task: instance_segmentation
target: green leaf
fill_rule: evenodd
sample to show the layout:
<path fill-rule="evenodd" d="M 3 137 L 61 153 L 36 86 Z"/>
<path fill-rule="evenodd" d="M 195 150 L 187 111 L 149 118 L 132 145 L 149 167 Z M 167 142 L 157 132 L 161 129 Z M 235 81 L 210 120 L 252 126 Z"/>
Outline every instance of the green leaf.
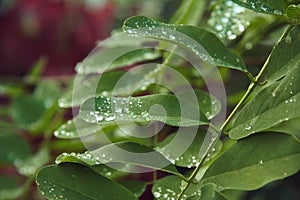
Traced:
<path fill-rule="evenodd" d="M 47 147 L 44 147 L 35 154 L 23 160 L 18 160 L 15 162 L 14 163 L 17 168 L 18 172 L 23 175 L 28 176 L 34 175 L 37 171 L 39 169 L 47 163 L 49 162 L 50 158 L 50 156 Z"/>
<path fill-rule="evenodd" d="M 0 199 L 5 200 L 14 200 L 21 196 L 24 189 L 25 188 L 20 187 L 18 184 L 17 180 L 13 179 L 12 177 L 4 176 L 0 175 Z"/>
<path fill-rule="evenodd" d="M 43 116 L 46 111 L 46 108 L 43 100 L 35 97 L 34 96 L 24 95 L 25 96 L 20 96 L 14 99 L 12 103 L 12 117 L 15 123 L 20 127 L 29 130 L 35 130 L 39 129 L 42 125 L 43 121 L 42 120 Z"/>
<path fill-rule="evenodd" d="M 181 188 L 183 188 L 187 183 L 183 180 L 176 176 L 167 176 L 155 182 L 152 188 L 152 193 L 155 198 L 155 199 L 159 200 L 172 199 L 176 199 L 178 198 L 180 193 L 181 193 Z M 192 183 L 188 188 L 184 194 L 184 199 L 188 199 L 194 197 L 198 199 L 199 199 L 200 195 L 201 195 L 201 191 L 198 187 L 198 186 Z"/>
<path fill-rule="evenodd" d="M 292 29 L 288 35 L 284 38 L 276 45 L 271 53 L 270 57 L 267 64 L 266 73 L 268 82 L 273 82 L 283 77 L 290 72 L 290 71 L 293 67 L 293 65 L 287 63 L 295 62 L 294 63 L 299 65 L 300 55 L 300 27 L 298 26 L 297 26 Z"/>
<path fill-rule="evenodd" d="M 231 130 L 230 130 L 229 134 L 232 139 L 239 139 L 247 136 L 254 133 L 268 129 L 282 122 L 290 120 L 296 118 L 300 118 L 300 113 L 294 111 L 299 109 L 300 103 L 300 89 L 299 85 L 300 81 L 300 58 L 295 64 L 295 59 L 288 63 L 286 67 L 293 68 L 286 77 L 285 77 L 280 81 L 278 81 L 263 89 L 254 96 L 244 107 L 238 114 L 236 119 Z"/>
<path fill-rule="evenodd" d="M 185 147 L 184 142 L 188 142 L 185 138 L 178 139 L 178 137 L 187 137 L 185 136 L 179 136 L 177 135 L 176 143 L 171 146 L 165 146 L 167 145 L 173 140 L 176 135 L 177 134 L 172 134 L 163 140 L 162 142 L 158 143 L 155 149 L 162 154 L 171 161 L 175 163 L 175 165 L 183 167 L 187 167 L 189 168 L 198 166 L 200 162 L 199 153 L 200 153 L 201 145 L 203 144 L 205 135 L 207 131 L 200 129 L 199 128 L 198 132 L 192 142 L 187 147 L 183 154 L 178 157 L 178 150 Z M 208 161 L 218 154 L 220 151 L 222 147 L 222 143 L 223 142 L 219 141 L 218 142 L 209 154 L 204 163 Z M 191 133 L 189 128 L 181 128 L 180 131 L 183 131 L 187 134 Z"/>
<path fill-rule="evenodd" d="M 40 170 L 36 178 L 38 188 L 44 196 L 50 199 L 56 199 L 54 198 L 63 199 L 82 200 L 95 199 L 100 200 L 115 199 L 138 200 L 131 192 L 121 185 L 98 174 L 92 170 L 87 167 L 78 164 L 64 163 L 60 165 L 56 165 L 48 166 Z"/>
<path fill-rule="evenodd" d="M 156 151 L 140 144 L 129 142 L 119 142 L 115 143 L 101 147 L 91 152 L 98 161 L 103 164 L 108 163 L 117 163 L 126 164 L 159 170 L 167 172 L 181 176 L 181 175 L 177 170 L 174 165 L 170 164 L 172 163 L 166 159 L 163 155 Z"/>
<path fill-rule="evenodd" d="M 133 180 L 121 180 L 123 181 L 118 181 L 118 183 L 119 183 L 125 187 L 133 193 L 136 197 L 140 197 L 143 194 L 146 189 L 147 184 L 144 182 Z"/>
<path fill-rule="evenodd" d="M 298 172 L 300 168 L 300 144 L 291 137 L 284 134 L 267 133 L 262 135 L 254 135 L 239 141 L 235 144 L 227 151 L 220 156 L 209 168 L 206 172 L 201 182 L 203 184 L 208 183 L 212 183 L 218 186 L 219 191 L 228 189 L 241 190 L 255 190 L 272 181 L 284 178 L 292 175 Z"/>
<path fill-rule="evenodd" d="M 255 10 L 254 11 L 263 13 L 268 14 L 279 15 L 283 15 L 284 11 L 284 1 L 282 0 L 258 0 L 260 1 L 254 0 L 231 0 L 234 2 L 251 10 Z"/>
<path fill-rule="evenodd" d="M 1 148 L 0 155 L 0 163 L 3 164 L 12 164 L 18 161 L 24 160 L 24 159 L 28 158 L 31 154 L 31 150 L 28 142 L 14 132 L 10 132 L 6 129 L 1 128 L 0 131 L 1 131 L 0 138 L 0 144 Z"/>
<path fill-rule="evenodd" d="M 200 19 L 203 14 L 205 10 L 206 2 L 207 4 L 206 0 L 198 1 L 200 0 L 185 0 L 184 2 L 183 0 L 181 6 L 177 9 L 175 13 L 172 17 L 170 21 L 175 24 L 180 24 L 195 25 L 195 26 L 199 23 Z"/>
<path fill-rule="evenodd" d="M 139 97 L 117 98 L 115 97 L 111 98 L 100 96 L 89 99 L 82 104 L 80 111 L 80 117 L 87 122 L 103 124 L 111 123 L 115 121 L 126 122 L 130 122 L 149 123 L 151 120 L 163 122 L 169 125 L 176 126 L 191 126 L 207 124 L 208 121 L 204 114 L 201 113 L 199 103 L 196 95 L 190 92 L 186 92 L 177 95 L 161 94 L 150 95 Z M 189 104 L 185 103 L 189 101 L 182 95 L 190 95 Z"/>
<path fill-rule="evenodd" d="M 162 23 L 146 17 L 142 16 L 136 16 L 128 19 L 124 22 L 123 29 L 130 35 L 136 37 L 146 37 L 158 39 L 163 40 L 183 46 L 191 50 L 192 51 L 203 60 L 215 65 L 227 67 L 247 72 L 246 66 L 244 64 L 241 58 L 228 49 L 216 36 L 207 30 L 192 26 L 176 25 Z"/>

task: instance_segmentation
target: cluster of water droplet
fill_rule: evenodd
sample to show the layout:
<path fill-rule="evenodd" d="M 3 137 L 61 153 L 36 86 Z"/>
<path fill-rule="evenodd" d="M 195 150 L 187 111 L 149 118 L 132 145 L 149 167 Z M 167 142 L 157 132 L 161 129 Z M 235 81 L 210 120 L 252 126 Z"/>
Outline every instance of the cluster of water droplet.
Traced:
<path fill-rule="evenodd" d="M 44 180 L 43 183 L 39 183 L 37 180 L 37 184 L 42 195 L 48 194 L 46 195 L 54 197 L 50 199 L 53 199 L 57 200 L 61 199 L 68 200 L 68 198 L 63 194 L 67 191 L 61 186 L 58 187 L 54 182 L 53 182 L 49 180 Z"/>
<path fill-rule="evenodd" d="M 81 161 L 90 165 L 95 165 L 107 163 L 113 160 L 105 154 L 101 154 L 100 156 L 95 156 L 88 152 L 88 151 L 82 154 L 80 153 L 71 152 L 73 153 L 63 153 L 57 157 L 55 163 L 58 164 L 67 160 L 71 157 L 75 158 Z"/>
<path fill-rule="evenodd" d="M 249 14 L 251 11 L 247 10 L 243 7 L 239 6 L 239 5 L 234 3 L 231 1 L 224 1 L 224 2 L 216 6 L 214 10 L 211 14 L 211 16 L 209 20 L 208 19 L 208 23 L 218 35 L 222 38 L 226 38 L 230 40 L 234 39 L 245 31 L 245 29 L 249 26 L 251 17 Z"/>
<path fill-rule="evenodd" d="M 69 127 L 72 123 L 72 120 L 68 120 L 67 123 L 62 125 L 59 129 L 54 132 L 54 136 L 59 137 L 67 138 L 71 137 L 75 137 L 75 132 L 73 131 L 66 130 L 68 129 L 68 125 Z"/>
<path fill-rule="evenodd" d="M 155 192 L 154 190 L 153 194 L 155 198 L 155 199 L 160 200 L 176 200 L 178 199 L 180 194 L 179 191 L 174 191 L 173 189 L 165 187 L 166 186 L 160 185 L 158 184 L 155 188 Z M 180 200 L 184 200 L 193 197 L 199 197 L 201 196 L 201 192 L 202 191 L 198 190 L 191 193 L 185 194 L 180 198 Z M 187 183 L 184 181 L 182 181 L 180 186 L 180 190 L 183 190 L 185 187 Z"/>

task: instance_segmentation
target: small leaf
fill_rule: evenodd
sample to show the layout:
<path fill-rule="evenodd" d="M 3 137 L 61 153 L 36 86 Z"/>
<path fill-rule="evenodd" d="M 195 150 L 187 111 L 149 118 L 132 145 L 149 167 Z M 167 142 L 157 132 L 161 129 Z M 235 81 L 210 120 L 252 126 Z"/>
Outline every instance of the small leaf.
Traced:
<path fill-rule="evenodd" d="M 284 9 L 284 1 L 282 0 L 258 0 L 260 1 L 254 0 L 231 0 L 234 2 L 251 10 L 255 10 L 254 11 L 263 13 L 268 14 L 279 15 L 283 15 Z"/>
<path fill-rule="evenodd" d="M 167 176 L 155 182 L 152 188 L 152 193 L 155 198 L 155 199 L 159 200 L 172 199 L 177 199 L 181 193 L 181 189 L 188 183 L 176 176 Z M 198 199 L 201 195 L 201 191 L 198 187 L 198 186 L 192 183 L 185 192 L 183 197 L 185 197 L 182 199 L 189 199 L 193 197 Z"/>
<path fill-rule="evenodd" d="M 224 45 L 215 35 L 204 29 L 192 26 L 176 25 L 162 23 L 146 17 L 142 16 L 137 16 L 127 19 L 124 23 L 123 28 L 129 35 L 137 37 L 146 37 L 153 38 L 170 42 L 184 46 L 191 50 L 203 60 L 215 65 L 227 67 L 247 72 L 246 66 L 244 64 L 241 58 L 225 47 Z"/>
<path fill-rule="evenodd" d="M 118 183 L 119 183 L 125 187 L 133 193 L 136 197 L 140 197 L 143 194 L 146 189 L 147 184 L 144 182 L 133 180 L 121 180 L 123 181 L 118 181 Z"/>
<path fill-rule="evenodd" d="M 176 170 L 175 166 L 170 163 L 165 157 L 158 152 L 145 146 L 136 143 L 128 142 L 119 142 L 115 143 L 101 147 L 91 152 L 96 158 L 98 160 L 103 164 L 108 163 L 121 163 L 126 164 L 159 170 L 175 174 L 180 176 L 181 174 Z"/>
<path fill-rule="evenodd" d="M 299 109 L 300 103 L 300 89 L 299 85 L 300 81 L 300 59 L 295 63 L 293 59 L 292 61 L 288 63 L 286 67 L 293 68 L 286 77 L 285 77 L 280 81 L 278 81 L 263 89 L 246 104 L 243 109 L 239 112 L 231 130 L 230 130 L 229 134 L 232 139 L 239 139 L 247 136 L 254 133 L 266 130 L 282 122 L 290 120 L 296 118 L 300 118 L 300 113 L 294 111 Z"/>
<path fill-rule="evenodd" d="M 292 175 L 298 172 L 300 168 L 300 144 L 291 137 L 287 135 L 283 134 L 268 133 L 260 135 L 254 135 L 239 141 L 223 154 L 209 167 L 201 181 L 202 184 L 211 183 L 217 185 L 219 191 L 228 189 L 241 190 L 255 190 L 272 181 L 284 178 Z"/>
<path fill-rule="evenodd" d="M 78 164 L 64 163 L 60 165 L 54 165 L 45 167 L 39 171 L 37 175 L 36 180 L 38 188 L 44 196 L 50 199 L 69 199 L 76 200 L 91 199 L 104 200 L 111 199 L 115 199 L 138 200 L 131 192 L 121 185 L 98 174 L 92 170 L 87 167 Z"/>
<path fill-rule="evenodd" d="M 186 104 L 187 101 L 183 95 L 157 94 L 153 95 L 149 95 L 140 97 L 117 98 L 115 97 L 111 98 L 100 96 L 89 99 L 82 104 L 80 111 L 80 117 L 87 122 L 92 123 L 107 124 L 116 121 L 126 122 L 127 121 L 145 123 L 149 123 L 151 120 L 163 122 L 169 125 L 176 126 L 191 126 L 207 124 L 208 122 L 205 116 L 201 112 L 197 97 L 195 94 L 189 100 L 189 104 Z M 189 95 L 192 92 L 181 93 Z"/>
<path fill-rule="evenodd" d="M 300 123 L 300 118 L 296 118 L 291 120 L 283 122 L 269 129 L 268 131 L 279 132 L 286 133 L 291 135 L 300 142 L 300 126 L 299 121 Z"/>

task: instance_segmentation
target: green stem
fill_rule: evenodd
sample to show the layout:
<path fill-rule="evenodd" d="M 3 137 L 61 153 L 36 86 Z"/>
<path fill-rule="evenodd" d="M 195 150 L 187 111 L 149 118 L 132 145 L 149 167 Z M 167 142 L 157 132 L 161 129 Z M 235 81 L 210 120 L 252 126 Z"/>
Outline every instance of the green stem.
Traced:
<path fill-rule="evenodd" d="M 219 130 L 218 134 L 220 134 L 225 130 L 226 126 L 230 123 L 234 116 L 244 103 L 251 93 L 262 77 L 266 69 L 270 59 L 270 54 L 267 59 L 265 63 L 256 77 L 255 76 L 254 82 L 251 83 L 248 88 L 246 92 L 239 102 L 235 107 L 228 117 Z M 204 156 L 201 157 L 200 163 L 195 169 L 192 174 L 188 179 L 186 186 L 182 189 L 177 199 L 180 200 L 186 191 L 197 175 L 205 158 L 207 154 L 211 148 L 215 143 L 214 141 L 218 139 L 218 137 L 216 137 L 209 145 L 206 150 Z M 283 34 L 279 40 L 278 43 L 283 39 L 286 37 L 293 27 L 294 26 L 290 25 Z"/>

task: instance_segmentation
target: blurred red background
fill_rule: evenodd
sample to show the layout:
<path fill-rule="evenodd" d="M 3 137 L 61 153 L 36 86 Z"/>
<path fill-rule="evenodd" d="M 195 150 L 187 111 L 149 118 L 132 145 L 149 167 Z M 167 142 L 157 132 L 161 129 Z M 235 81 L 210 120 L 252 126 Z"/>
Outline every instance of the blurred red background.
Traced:
<path fill-rule="evenodd" d="M 44 73 L 48 75 L 60 75 L 73 73 L 75 64 L 82 59 L 94 48 L 97 41 L 108 37 L 114 20 L 115 6 L 110 2 L 96 6 L 89 6 L 83 1 L 42 0 L 20 0 L 14 1 L 10 0 L 9 6 L 5 6 L 5 2 L 1 1 L 0 32 L 0 74 L 13 75 L 24 75 L 37 60 L 43 56 L 47 59 L 47 65 Z"/>

